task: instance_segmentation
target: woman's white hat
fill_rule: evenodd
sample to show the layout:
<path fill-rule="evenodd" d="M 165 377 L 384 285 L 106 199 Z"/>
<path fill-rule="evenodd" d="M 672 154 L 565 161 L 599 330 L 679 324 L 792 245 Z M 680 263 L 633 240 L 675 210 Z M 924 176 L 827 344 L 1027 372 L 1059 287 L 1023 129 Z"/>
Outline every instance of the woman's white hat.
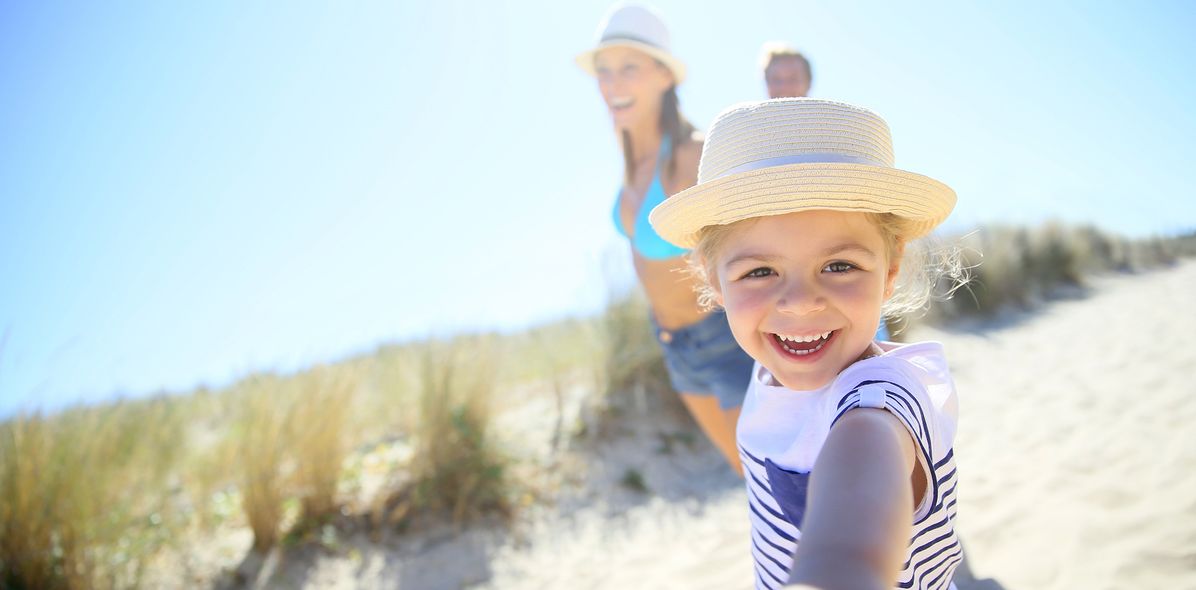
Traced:
<path fill-rule="evenodd" d="M 594 60 L 596 53 L 605 48 L 613 46 L 626 46 L 643 51 L 662 63 L 673 73 L 676 83 L 679 84 L 684 80 L 686 72 L 685 65 L 671 54 L 669 32 L 663 20 L 656 11 L 643 6 L 627 4 L 618 4 L 606 15 L 598 27 L 595 47 L 576 56 L 576 62 L 583 70 L 592 75 L 597 75 Z"/>
<path fill-rule="evenodd" d="M 895 214 L 916 221 L 910 240 L 927 234 L 947 217 L 956 203 L 956 193 L 945 184 L 925 176 L 894 168 L 891 136 L 886 122 L 870 110 L 843 103 L 811 98 L 784 98 L 736 105 L 719 114 L 706 135 L 696 185 L 665 200 L 649 214 L 650 224 L 662 238 L 680 247 L 694 248 L 702 227 L 727 224 L 746 219 L 809 210 L 837 210 Z"/>

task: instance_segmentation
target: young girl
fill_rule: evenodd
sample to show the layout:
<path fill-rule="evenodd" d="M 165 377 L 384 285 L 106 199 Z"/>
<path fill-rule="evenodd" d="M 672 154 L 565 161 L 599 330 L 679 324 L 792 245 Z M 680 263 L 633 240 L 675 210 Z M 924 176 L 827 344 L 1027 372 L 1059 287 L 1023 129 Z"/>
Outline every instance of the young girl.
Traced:
<path fill-rule="evenodd" d="M 895 168 L 887 123 L 869 110 L 831 101 L 797 98 L 750 103 L 725 110 L 711 126 L 702 154 L 697 184 L 655 207 L 649 219 L 658 233 L 671 243 L 694 250 L 695 271 L 705 279 L 705 299 L 725 309 L 735 339 L 756 362 L 738 425 L 737 439 L 747 485 L 757 588 L 776 588 L 791 582 L 817 588 L 948 588 L 962 553 L 955 531 L 956 473 L 952 447 L 956 423 L 956 398 L 940 344 L 931 342 L 901 345 L 873 341 L 882 313 L 921 307 L 929 288 L 910 290 L 904 277 L 926 269 L 905 255 L 911 241 L 926 235 L 947 217 L 956 202 L 953 190 L 936 180 Z"/>

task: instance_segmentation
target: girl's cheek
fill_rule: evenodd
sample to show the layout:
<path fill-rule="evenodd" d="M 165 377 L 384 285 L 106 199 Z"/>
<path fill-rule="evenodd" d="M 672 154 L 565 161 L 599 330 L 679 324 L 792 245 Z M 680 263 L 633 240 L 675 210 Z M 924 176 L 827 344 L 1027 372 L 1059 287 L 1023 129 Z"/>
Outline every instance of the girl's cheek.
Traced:
<path fill-rule="evenodd" d="M 725 296 L 724 306 L 730 314 L 732 306 L 737 314 L 748 314 L 754 312 L 765 311 L 770 301 L 769 290 L 759 287 L 750 287 L 739 284 L 731 285 L 730 290 L 724 290 Z"/>
<path fill-rule="evenodd" d="M 729 315 L 738 311 L 741 307 L 741 303 L 743 299 L 742 295 L 738 289 L 725 283 L 721 283 L 719 291 L 719 297 L 720 303 Z"/>
<path fill-rule="evenodd" d="M 865 295 L 874 291 L 883 289 L 883 283 L 880 277 L 872 274 L 858 273 L 849 280 L 842 280 L 833 282 L 829 282 L 828 288 L 835 291 L 839 294 L 849 296 L 853 294 L 858 294 Z"/>

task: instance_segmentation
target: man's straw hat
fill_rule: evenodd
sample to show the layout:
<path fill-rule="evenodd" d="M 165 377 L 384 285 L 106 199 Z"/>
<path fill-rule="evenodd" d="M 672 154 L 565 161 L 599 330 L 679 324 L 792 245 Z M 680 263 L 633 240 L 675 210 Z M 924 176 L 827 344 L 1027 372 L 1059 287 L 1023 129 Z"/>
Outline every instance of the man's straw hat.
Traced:
<path fill-rule="evenodd" d="M 732 106 L 718 116 L 707 132 L 696 185 L 665 200 L 650 213 L 649 222 L 664 239 L 681 247 L 694 248 L 702 227 L 734 223 L 745 219 L 809 210 L 837 210 L 895 214 L 916 221 L 910 240 L 927 234 L 950 214 L 957 199 L 954 191 L 943 183 L 928 177 L 894 168 L 890 131 L 884 120 L 869 110 L 839 102 L 806 98 L 784 98 Z"/>
<path fill-rule="evenodd" d="M 631 47 L 646 53 L 666 66 L 673 74 L 677 85 L 684 80 L 686 72 L 684 64 L 672 55 L 670 49 L 670 35 L 660 15 L 653 10 L 642 6 L 618 4 L 612 9 L 598 26 L 596 46 L 576 56 L 576 62 L 583 70 L 592 75 L 597 75 L 594 60 L 596 54 L 604 48 L 615 46 Z"/>

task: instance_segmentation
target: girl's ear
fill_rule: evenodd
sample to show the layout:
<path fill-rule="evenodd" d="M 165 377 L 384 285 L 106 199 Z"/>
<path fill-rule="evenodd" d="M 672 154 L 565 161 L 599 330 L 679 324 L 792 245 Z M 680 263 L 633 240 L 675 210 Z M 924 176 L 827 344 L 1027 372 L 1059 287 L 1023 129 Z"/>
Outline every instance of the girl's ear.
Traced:
<path fill-rule="evenodd" d="M 885 280 L 884 297 L 885 300 L 889 299 L 893 294 L 895 286 L 895 282 L 899 274 L 901 263 L 903 256 L 905 245 L 904 241 L 898 241 L 889 262 L 888 272 Z"/>

